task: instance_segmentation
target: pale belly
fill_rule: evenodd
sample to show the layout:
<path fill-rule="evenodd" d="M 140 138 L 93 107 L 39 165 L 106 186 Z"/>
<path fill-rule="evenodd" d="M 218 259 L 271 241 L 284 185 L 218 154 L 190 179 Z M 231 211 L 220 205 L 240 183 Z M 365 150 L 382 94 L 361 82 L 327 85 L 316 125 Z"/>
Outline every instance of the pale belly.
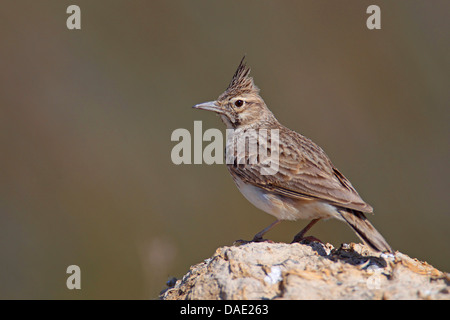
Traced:
<path fill-rule="evenodd" d="M 305 219 L 310 220 L 320 218 L 335 218 L 342 220 L 341 216 L 333 205 L 317 200 L 298 200 L 270 193 L 262 189 L 249 184 L 246 184 L 237 179 L 235 181 L 238 188 L 247 200 L 261 210 L 274 216 L 279 220 L 290 220 Z"/>

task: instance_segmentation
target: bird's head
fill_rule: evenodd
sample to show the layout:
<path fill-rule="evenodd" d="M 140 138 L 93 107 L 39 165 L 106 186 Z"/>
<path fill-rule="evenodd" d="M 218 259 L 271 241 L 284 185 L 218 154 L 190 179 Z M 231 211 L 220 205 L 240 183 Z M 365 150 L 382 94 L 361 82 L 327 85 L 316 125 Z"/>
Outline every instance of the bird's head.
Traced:
<path fill-rule="evenodd" d="M 259 94 L 259 88 L 253 83 L 253 78 L 249 77 L 250 69 L 245 65 L 245 56 L 241 61 L 227 89 L 215 101 L 211 101 L 195 105 L 193 108 L 217 112 L 228 128 L 236 128 L 239 126 L 245 126 L 264 121 L 268 121 L 276 119 L 266 105 L 264 101 Z"/>

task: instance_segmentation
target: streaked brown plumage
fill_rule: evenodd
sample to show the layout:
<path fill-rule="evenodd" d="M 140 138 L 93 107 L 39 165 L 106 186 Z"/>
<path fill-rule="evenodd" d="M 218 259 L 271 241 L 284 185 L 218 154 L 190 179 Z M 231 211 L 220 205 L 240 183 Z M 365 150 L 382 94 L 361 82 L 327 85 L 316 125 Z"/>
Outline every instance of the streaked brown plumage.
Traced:
<path fill-rule="evenodd" d="M 261 129 L 276 129 L 279 134 L 279 153 L 276 173 L 269 175 L 261 175 L 261 168 L 268 164 L 250 163 L 249 159 L 259 155 L 247 154 L 244 163 L 237 162 L 236 148 L 227 144 L 227 156 L 236 160 L 227 166 L 229 171 L 239 189 L 247 199 L 257 207 L 278 218 L 273 224 L 255 235 L 253 241 L 261 241 L 263 235 L 281 220 L 312 219 L 311 223 L 294 238 L 295 242 L 303 239 L 305 232 L 315 223 L 323 218 L 335 218 L 347 222 L 362 240 L 377 251 L 391 251 L 390 247 L 383 237 L 370 223 L 363 213 L 373 213 L 372 207 L 363 201 L 348 179 L 337 170 L 323 150 L 308 138 L 281 125 L 267 107 L 249 74 L 250 70 L 245 64 L 243 58 L 227 89 L 217 100 L 197 105 L 194 108 L 217 112 L 229 129 L 234 129 L 234 138 L 253 135 Z M 270 151 L 270 135 L 267 144 L 262 146 Z"/>

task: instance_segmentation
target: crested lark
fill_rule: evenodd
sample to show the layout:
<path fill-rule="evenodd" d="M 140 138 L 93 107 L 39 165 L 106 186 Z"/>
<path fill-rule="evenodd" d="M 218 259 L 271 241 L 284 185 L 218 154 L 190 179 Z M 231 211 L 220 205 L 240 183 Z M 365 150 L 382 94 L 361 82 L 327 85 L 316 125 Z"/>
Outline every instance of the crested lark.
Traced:
<path fill-rule="evenodd" d="M 293 243 L 305 239 L 304 234 L 318 221 L 323 218 L 336 218 L 347 223 L 366 244 L 376 251 L 393 251 L 388 243 L 366 218 L 365 213 L 373 213 L 372 207 L 364 202 L 346 177 L 337 170 L 323 150 L 308 138 L 281 125 L 267 107 L 249 74 L 250 70 L 244 63 L 244 57 L 235 73 L 229 86 L 217 100 L 196 105 L 193 108 L 212 111 L 218 114 L 229 130 L 233 128 L 235 137 L 243 136 L 252 130 L 266 129 L 267 131 L 278 130 L 278 148 L 277 171 L 272 174 L 261 174 L 261 168 L 268 165 L 260 162 L 237 161 L 236 150 L 227 143 L 226 158 L 234 157 L 235 161 L 230 163 L 227 161 L 227 167 L 241 193 L 256 207 L 276 217 L 276 221 L 260 232 L 256 234 L 252 241 L 263 241 L 263 235 L 282 220 L 313 219 L 310 223 L 294 237 Z M 270 145 L 266 144 L 269 153 L 271 153 Z M 253 155 L 247 155 L 247 161 Z"/>

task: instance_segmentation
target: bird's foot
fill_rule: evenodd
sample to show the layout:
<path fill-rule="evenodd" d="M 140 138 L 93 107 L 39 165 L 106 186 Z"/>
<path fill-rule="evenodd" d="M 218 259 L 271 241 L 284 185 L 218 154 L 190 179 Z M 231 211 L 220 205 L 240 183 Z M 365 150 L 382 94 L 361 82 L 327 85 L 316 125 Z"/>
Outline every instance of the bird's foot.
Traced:
<path fill-rule="evenodd" d="M 256 237 L 256 236 L 251 240 L 242 240 L 242 239 L 234 241 L 233 244 L 233 245 L 238 246 L 250 243 L 257 242 L 261 242 L 274 243 L 273 241 L 269 239 L 265 239 L 261 237 Z"/>
<path fill-rule="evenodd" d="M 318 242 L 323 244 L 323 242 L 319 239 L 313 236 L 309 236 L 305 237 L 302 236 L 298 237 L 296 235 L 291 243 L 303 243 Z"/>

